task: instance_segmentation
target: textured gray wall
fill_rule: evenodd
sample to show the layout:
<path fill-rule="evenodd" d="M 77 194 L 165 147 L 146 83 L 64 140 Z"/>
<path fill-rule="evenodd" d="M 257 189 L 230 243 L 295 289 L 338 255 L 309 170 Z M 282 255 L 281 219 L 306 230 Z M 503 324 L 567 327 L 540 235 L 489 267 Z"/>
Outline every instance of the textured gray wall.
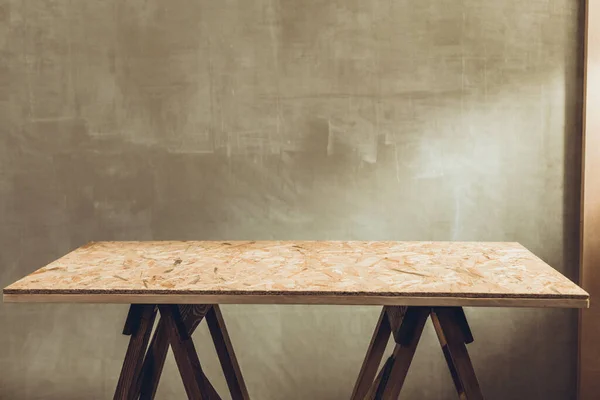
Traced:
<path fill-rule="evenodd" d="M 368 0 L 130 0 L 126 1 L 0 0 L 0 285 L 6 285 L 91 239 L 354 239 L 519 241 L 571 278 L 576 278 L 579 163 L 581 5 L 576 0 Z M 223 310 L 253 399 L 344 399 L 349 396 L 379 310 L 367 307 L 225 306 Z M 128 339 L 119 333 L 128 307 L 114 305 L 0 305 L 0 399 L 110 399 Z M 568 310 L 467 309 L 477 341 L 469 347 L 488 399 L 570 399 L 576 391 L 576 313 Z M 452 384 L 432 328 L 426 327 L 402 399 L 455 399 Z M 202 359 L 217 387 L 225 392 L 215 355 L 203 328 L 196 336 Z M 184 398 L 184 391 L 171 358 L 159 389 L 160 398 Z"/>

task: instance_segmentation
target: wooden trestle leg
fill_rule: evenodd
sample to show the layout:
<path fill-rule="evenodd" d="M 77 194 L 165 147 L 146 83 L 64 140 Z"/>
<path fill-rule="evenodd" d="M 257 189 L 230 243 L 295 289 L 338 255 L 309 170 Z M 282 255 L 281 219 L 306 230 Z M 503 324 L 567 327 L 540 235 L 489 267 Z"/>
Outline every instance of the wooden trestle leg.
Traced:
<path fill-rule="evenodd" d="M 460 399 L 477 400 L 482 400 L 483 398 L 471 361 L 466 348 L 466 344 L 473 342 L 473 338 L 462 308 L 456 307 L 436 307 L 431 314 L 434 326 L 456 389 Z"/>
<path fill-rule="evenodd" d="M 465 344 L 471 343 L 473 338 L 464 313 L 461 307 L 413 307 L 385 306 L 382 311 L 350 400 L 394 400 L 398 398 L 425 324 L 430 314 L 460 400 L 482 400 L 483 397 Z M 396 343 L 394 351 L 377 375 L 377 371 L 390 336 L 393 334 Z"/>
<path fill-rule="evenodd" d="M 156 305 L 149 305 L 135 304 L 130 307 L 123 331 L 123 334 L 131 336 L 114 397 L 115 400 L 128 400 L 137 398 L 137 379 L 141 371 L 144 354 L 151 334 L 156 314 Z"/>
<path fill-rule="evenodd" d="M 123 333 L 131 337 L 114 398 L 122 400 L 154 399 L 169 346 L 171 345 L 188 398 L 196 400 L 220 400 L 220 397 L 202 370 L 191 336 L 202 320 L 206 318 L 233 400 L 249 400 L 248 394 L 218 305 L 140 305 L 134 304 L 130 308 Z M 158 309 L 161 316 L 149 346 L 148 344 Z"/>

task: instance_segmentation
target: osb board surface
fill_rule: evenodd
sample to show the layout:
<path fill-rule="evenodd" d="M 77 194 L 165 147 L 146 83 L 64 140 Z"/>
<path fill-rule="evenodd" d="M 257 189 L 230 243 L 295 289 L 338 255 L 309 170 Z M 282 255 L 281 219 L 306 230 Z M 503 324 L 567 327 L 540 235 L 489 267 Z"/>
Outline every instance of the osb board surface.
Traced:
<path fill-rule="evenodd" d="M 53 262 L 4 289 L 5 295 L 17 294 L 108 295 L 129 294 L 170 296 L 183 294 L 220 296 L 259 295 L 295 297 L 320 297 L 327 304 L 327 296 L 442 297 L 493 299 L 505 298 L 540 299 L 587 299 L 587 293 L 518 243 L 412 242 L 261 241 L 255 242 L 165 241 L 161 242 L 97 242 L 86 245 Z"/>

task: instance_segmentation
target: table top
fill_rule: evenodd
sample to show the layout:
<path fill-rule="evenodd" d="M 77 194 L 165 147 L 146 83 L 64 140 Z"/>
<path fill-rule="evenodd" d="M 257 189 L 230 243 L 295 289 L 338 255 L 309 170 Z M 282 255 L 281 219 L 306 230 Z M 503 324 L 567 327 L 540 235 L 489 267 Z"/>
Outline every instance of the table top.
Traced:
<path fill-rule="evenodd" d="M 18 281 L 4 289 L 4 302 L 49 302 L 223 304 L 325 304 L 538 307 L 588 307 L 589 294 L 518 243 L 490 242 L 294 241 L 147 241 L 143 242 L 93 242 L 83 246 Z"/>

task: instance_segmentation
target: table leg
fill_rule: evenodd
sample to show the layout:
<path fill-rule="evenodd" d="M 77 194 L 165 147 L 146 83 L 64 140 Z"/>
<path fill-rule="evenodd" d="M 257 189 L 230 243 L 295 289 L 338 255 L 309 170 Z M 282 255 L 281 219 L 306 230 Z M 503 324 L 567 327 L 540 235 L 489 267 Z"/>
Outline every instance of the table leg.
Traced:
<path fill-rule="evenodd" d="M 351 397 L 351 400 L 363 400 L 367 395 L 375 377 L 390 337 L 391 333 L 391 328 L 387 312 L 390 307 L 383 307 L 376 327 L 370 343 Z"/>
<path fill-rule="evenodd" d="M 390 356 L 386 361 L 384 365 L 381 369 L 372 385 L 369 389 L 367 395 L 363 398 L 368 400 L 381 399 L 383 395 L 383 391 L 387 384 L 392 367 L 394 363 L 394 357 Z"/>
<path fill-rule="evenodd" d="M 165 320 L 161 318 L 159 321 L 144 361 L 140 377 L 141 381 L 140 385 L 141 389 L 140 394 L 140 400 L 149 400 L 154 399 L 168 350 L 169 346 L 169 340 L 167 328 Z M 191 336 L 206 314 L 211 307 L 210 305 L 182 305 L 179 309 L 188 333 Z M 208 380 L 207 381 L 208 390 L 212 392 L 216 392 Z"/>
<path fill-rule="evenodd" d="M 385 386 L 376 392 L 383 394 L 377 400 L 381 399 L 388 400 L 394 400 L 398 398 L 403 385 L 427 319 L 431 310 L 424 307 L 409 307 L 404 315 L 400 325 L 395 336 L 396 340 L 396 345 L 393 354 L 391 369 L 389 373 L 389 378 L 381 382 Z"/>
<path fill-rule="evenodd" d="M 154 399 L 169 347 L 171 345 L 189 399 L 220 400 L 220 397 L 202 370 L 191 336 L 202 320 L 206 318 L 233 400 L 248 400 L 249 396 L 221 313 L 218 305 L 131 305 L 123 332 L 131 338 L 114 398 L 121 400 Z M 161 316 L 151 341 L 149 340 L 158 308 Z"/>
<path fill-rule="evenodd" d="M 190 399 L 209 400 L 209 394 L 202 369 L 199 361 L 195 347 L 186 327 L 177 305 L 159 305 L 159 309 L 161 314 L 161 319 L 164 319 L 169 339 L 184 385 L 187 394 Z"/>
<path fill-rule="evenodd" d="M 213 305 L 208 312 L 206 316 L 206 320 L 224 373 L 232 399 L 233 400 L 249 400 L 249 396 L 241 372 L 239 365 L 236 358 L 232 344 L 228 334 L 222 314 L 218 305 Z"/>
<path fill-rule="evenodd" d="M 436 307 L 432 313 L 432 320 L 450 372 L 458 394 L 460 399 L 477 400 L 482 400 L 483 396 L 478 382 L 469 356 L 465 345 L 473 341 L 463 310 L 458 307 Z"/>
<path fill-rule="evenodd" d="M 123 333 L 131 336 L 114 397 L 115 400 L 136 400 L 138 391 L 138 379 L 142 366 L 143 359 L 153 326 L 156 314 L 156 305 L 149 305 L 135 304 L 130 307 Z"/>
<path fill-rule="evenodd" d="M 465 345 L 474 341 L 462 308 L 458 307 L 384 307 L 352 395 L 351 400 L 397 400 L 427 319 L 431 314 L 433 323 L 460 399 L 477 400 L 484 399 Z M 393 354 L 386 362 L 375 379 L 375 375 L 391 333 L 397 342 Z"/>

